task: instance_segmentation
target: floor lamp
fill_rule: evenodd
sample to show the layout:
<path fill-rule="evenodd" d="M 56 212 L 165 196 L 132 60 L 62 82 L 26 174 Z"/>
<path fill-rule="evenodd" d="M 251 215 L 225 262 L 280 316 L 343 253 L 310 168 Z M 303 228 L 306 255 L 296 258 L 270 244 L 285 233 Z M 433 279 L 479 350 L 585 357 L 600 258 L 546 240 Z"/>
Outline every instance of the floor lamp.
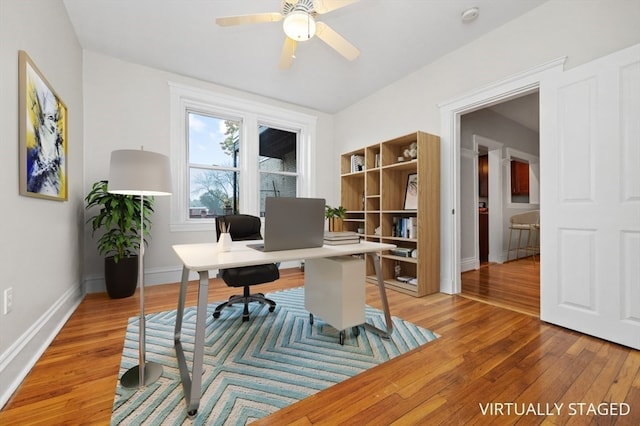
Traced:
<path fill-rule="evenodd" d="M 126 195 L 136 195 L 140 197 L 140 237 L 138 278 L 140 305 L 139 345 L 139 364 L 125 372 L 121 379 L 122 386 L 126 388 L 137 388 L 148 385 L 159 379 L 163 372 L 162 365 L 152 362 L 146 362 L 146 348 L 144 302 L 144 197 L 171 195 L 171 180 L 169 159 L 164 155 L 148 151 L 140 150 L 114 150 L 111 155 L 108 185 L 108 192 Z"/>

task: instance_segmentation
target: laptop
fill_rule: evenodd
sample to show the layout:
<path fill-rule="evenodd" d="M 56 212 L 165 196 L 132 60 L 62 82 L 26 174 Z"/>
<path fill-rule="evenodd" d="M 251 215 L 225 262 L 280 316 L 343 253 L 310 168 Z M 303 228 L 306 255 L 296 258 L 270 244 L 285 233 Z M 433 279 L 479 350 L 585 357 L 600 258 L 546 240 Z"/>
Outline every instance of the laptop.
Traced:
<path fill-rule="evenodd" d="M 321 247 L 324 239 L 324 225 L 325 199 L 315 198 L 269 197 L 265 201 L 265 221 L 264 244 L 251 244 L 249 247 L 266 252 L 274 251 Z"/>

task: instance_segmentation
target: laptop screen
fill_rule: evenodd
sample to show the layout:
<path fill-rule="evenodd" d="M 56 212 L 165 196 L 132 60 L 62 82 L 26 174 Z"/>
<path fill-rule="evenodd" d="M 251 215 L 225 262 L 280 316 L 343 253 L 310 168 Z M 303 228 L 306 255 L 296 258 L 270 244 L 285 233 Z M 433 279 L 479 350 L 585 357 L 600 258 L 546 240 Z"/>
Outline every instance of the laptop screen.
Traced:
<path fill-rule="evenodd" d="M 323 246 L 324 234 L 324 223 L 325 199 L 315 198 L 269 197 L 265 201 L 265 222 L 264 251 L 272 251 L 319 247 Z"/>

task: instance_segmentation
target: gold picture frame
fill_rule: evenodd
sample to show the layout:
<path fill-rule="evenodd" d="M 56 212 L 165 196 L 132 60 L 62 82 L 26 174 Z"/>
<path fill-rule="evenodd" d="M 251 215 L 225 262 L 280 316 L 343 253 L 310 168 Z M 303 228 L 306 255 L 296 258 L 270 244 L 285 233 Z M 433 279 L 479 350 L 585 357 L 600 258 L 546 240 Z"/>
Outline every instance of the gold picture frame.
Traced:
<path fill-rule="evenodd" d="M 67 174 L 67 107 L 25 51 L 19 51 L 19 174 L 20 195 L 60 201 L 66 201 L 68 197 Z"/>

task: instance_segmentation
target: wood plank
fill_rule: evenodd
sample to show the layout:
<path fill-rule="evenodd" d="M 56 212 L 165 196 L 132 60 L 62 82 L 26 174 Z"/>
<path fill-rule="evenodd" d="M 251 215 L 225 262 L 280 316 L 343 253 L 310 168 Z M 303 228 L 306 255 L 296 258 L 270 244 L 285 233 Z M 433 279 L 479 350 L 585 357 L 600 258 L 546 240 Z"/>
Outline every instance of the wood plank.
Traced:
<path fill-rule="evenodd" d="M 501 264 L 489 263 L 481 265 L 480 269 L 465 272 L 461 276 L 462 295 L 469 298 L 538 317 L 540 312 L 540 269 L 539 256 L 535 260 L 530 257 Z"/>
<path fill-rule="evenodd" d="M 367 424 L 475 424 L 497 423 L 598 424 L 640 424 L 640 352 L 542 322 L 534 316 L 490 305 L 463 297 L 437 294 L 418 299 L 398 292 L 387 291 L 392 314 L 441 334 L 441 338 L 319 393 L 258 421 L 256 425 Z M 137 294 L 127 299 L 111 300 L 104 293 L 87 296 L 8 403 L 0 412 L 0 424 L 50 425 L 55 424 L 109 425 L 127 319 L 138 314 L 139 302 Z M 625 402 L 631 404 L 632 412 L 623 418 L 590 415 L 569 416 L 566 407 L 562 416 L 491 416 L 482 414 L 480 404 L 510 402 L 526 403 L 578 403 Z M 170 284 L 146 288 L 146 308 L 148 313 L 176 309 L 178 284 Z M 303 273 L 297 270 L 284 271 L 279 281 L 261 286 L 261 291 L 269 292 L 302 285 Z M 218 280 L 211 280 L 209 298 L 211 302 L 223 300 L 235 292 Z M 509 263 L 516 275 L 526 276 L 532 262 L 525 260 Z M 381 308 L 376 286 L 367 285 L 367 304 Z M 188 287 L 187 304 L 196 305 L 197 285 L 195 281 Z M 484 281 L 497 274 L 485 274 Z"/>

